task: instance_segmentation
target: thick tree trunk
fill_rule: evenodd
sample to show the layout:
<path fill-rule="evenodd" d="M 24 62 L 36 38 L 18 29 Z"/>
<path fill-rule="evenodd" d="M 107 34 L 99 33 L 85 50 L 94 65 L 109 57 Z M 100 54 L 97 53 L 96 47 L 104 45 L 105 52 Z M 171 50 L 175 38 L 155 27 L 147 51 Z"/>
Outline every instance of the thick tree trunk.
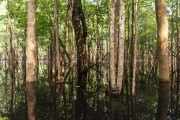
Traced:
<path fill-rule="evenodd" d="M 86 100 L 83 100 L 85 99 L 86 89 L 87 70 L 87 59 L 86 46 L 86 42 L 87 30 L 86 26 L 85 17 L 82 8 L 81 0 L 74 0 L 73 4 L 72 19 L 73 26 L 75 35 L 75 38 L 77 50 L 77 86 L 80 86 L 77 89 L 77 99 L 75 109 L 78 109 L 79 105 L 79 99 L 83 99 L 82 101 L 84 102 L 80 103 L 85 106 L 86 106 Z M 77 120 L 81 118 L 83 114 L 83 118 L 81 119 L 85 119 L 86 118 L 86 114 L 84 113 L 85 109 L 87 108 L 83 108 L 84 110 L 76 111 L 77 114 L 76 118 Z"/>
<path fill-rule="evenodd" d="M 73 11 L 73 25 L 75 32 L 75 37 L 77 49 L 77 78 L 79 82 L 82 82 L 79 84 L 84 85 L 80 87 L 85 87 L 86 78 L 87 72 L 87 61 L 86 44 L 86 40 L 87 32 L 85 20 L 84 14 L 82 10 L 82 8 L 81 1 L 79 0 L 74 0 Z"/>
<path fill-rule="evenodd" d="M 36 49 L 37 51 L 36 46 L 35 23 L 35 0 L 28 0 L 28 23 L 27 40 L 27 46 L 26 53 L 27 57 L 26 66 L 26 87 L 27 95 L 28 113 L 28 120 L 35 120 L 36 118 L 35 105 L 36 107 L 36 95 L 35 91 L 36 73 L 37 66 Z"/>
<path fill-rule="evenodd" d="M 158 30 L 157 34 L 158 40 L 158 54 L 159 72 L 159 83 L 158 100 L 157 117 L 158 120 L 166 120 L 167 118 L 168 103 L 169 97 L 169 65 L 168 48 L 168 22 L 166 14 L 166 5 L 165 0 L 155 0 L 156 13 L 156 17 Z"/>

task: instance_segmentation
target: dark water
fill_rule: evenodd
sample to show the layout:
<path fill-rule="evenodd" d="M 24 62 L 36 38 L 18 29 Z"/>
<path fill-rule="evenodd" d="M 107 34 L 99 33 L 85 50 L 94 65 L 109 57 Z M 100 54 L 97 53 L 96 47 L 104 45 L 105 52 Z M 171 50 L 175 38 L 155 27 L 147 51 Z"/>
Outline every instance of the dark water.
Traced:
<path fill-rule="evenodd" d="M 59 96 L 59 110 L 58 115 L 60 116 L 60 120 L 129 120 L 133 119 L 138 120 L 155 120 L 156 116 L 158 96 L 157 89 L 157 81 L 152 80 L 148 86 L 146 81 L 142 79 L 137 79 L 136 94 L 135 98 L 132 98 L 130 92 L 130 81 L 128 84 L 128 92 L 127 90 L 125 81 L 123 84 L 123 92 L 121 96 L 116 97 L 106 94 L 106 90 L 108 83 L 106 75 L 107 70 L 102 70 L 103 75 L 98 78 L 95 71 L 92 71 L 88 74 L 87 87 L 84 97 L 77 97 L 78 92 L 82 93 L 78 90 L 79 86 L 76 86 L 76 77 L 74 72 L 70 72 L 70 73 L 65 82 L 65 84 L 62 88 Z M 42 64 L 39 68 L 39 77 L 37 83 L 37 116 L 38 120 L 53 120 L 53 101 L 52 96 L 50 90 L 50 81 L 48 78 L 48 72 L 46 64 Z M 0 68 L 0 120 L 6 120 L 10 115 L 10 107 L 11 99 L 10 95 L 11 91 L 11 81 L 9 77 L 8 68 L 5 69 L 3 64 Z M 15 120 L 26 120 L 27 116 L 27 112 L 26 105 L 23 83 L 22 73 L 21 66 L 18 67 L 20 68 L 16 70 L 16 89 L 14 102 L 13 109 L 13 115 Z"/>

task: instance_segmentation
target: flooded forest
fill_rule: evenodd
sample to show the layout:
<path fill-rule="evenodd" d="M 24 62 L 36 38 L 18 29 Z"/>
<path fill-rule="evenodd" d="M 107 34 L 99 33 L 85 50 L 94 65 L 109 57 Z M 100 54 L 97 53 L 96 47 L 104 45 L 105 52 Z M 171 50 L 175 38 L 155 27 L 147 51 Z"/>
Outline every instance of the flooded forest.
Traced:
<path fill-rule="evenodd" d="M 0 120 L 180 120 L 180 0 L 0 0 Z"/>

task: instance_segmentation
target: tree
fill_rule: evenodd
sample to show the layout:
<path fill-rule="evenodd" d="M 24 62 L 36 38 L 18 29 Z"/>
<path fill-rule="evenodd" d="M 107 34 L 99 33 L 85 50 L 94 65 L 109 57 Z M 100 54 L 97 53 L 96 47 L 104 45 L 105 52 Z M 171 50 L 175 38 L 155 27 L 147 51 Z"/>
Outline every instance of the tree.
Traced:
<path fill-rule="evenodd" d="M 36 19 L 35 14 L 36 9 L 35 6 L 35 0 L 28 0 L 28 17 L 27 40 L 27 46 L 26 53 L 27 57 L 26 66 L 26 86 L 27 96 L 28 114 L 28 120 L 35 120 L 36 118 L 36 108 L 35 110 L 36 102 L 36 94 L 35 90 L 36 76 L 37 63 L 36 52 L 36 37 L 35 24 L 36 26 L 35 17 Z"/>
<path fill-rule="evenodd" d="M 158 29 L 157 33 L 158 45 L 158 54 L 159 72 L 159 83 L 158 100 L 157 117 L 158 120 L 166 120 L 167 118 L 168 103 L 169 97 L 169 66 L 168 47 L 168 22 L 166 14 L 166 5 L 165 0 L 155 0 L 156 16 L 157 25 Z"/>
<path fill-rule="evenodd" d="M 177 46 L 176 45 L 177 53 L 176 57 L 177 65 L 177 77 L 176 82 L 177 86 L 176 93 L 177 97 L 176 95 L 176 103 L 177 101 L 176 106 L 176 117 L 178 117 L 178 113 L 179 107 L 178 108 L 179 104 L 178 106 L 179 100 L 180 95 L 179 97 L 179 91 L 180 77 L 180 42 L 179 38 L 180 40 L 179 33 L 179 23 L 178 19 L 179 13 L 179 4 L 178 0 L 176 2 L 176 34 L 177 44 L 176 42 Z"/>
<path fill-rule="evenodd" d="M 59 0 L 54 0 L 54 27 L 53 25 L 54 29 L 54 32 L 52 49 L 53 53 L 52 74 L 52 91 L 54 103 L 54 119 L 59 119 L 59 101 L 60 85 L 60 58 L 59 53 L 60 55 L 59 48 L 59 35 L 58 22 L 59 6 Z"/>
<path fill-rule="evenodd" d="M 119 15 L 120 13 L 119 18 L 119 36 L 118 51 L 118 68 L 117 72 L 118 70 L 117 77 L 117 85 L 119 89 L 119 94 L 121 91 L 123 78 L 124 68 L 124 49 L 125 33 L 125 2 L 124 0 L 120 0 L 120 4 Z"/>
<path fill-rule="evenodd" d="M 114 90 L 118 92 L 119 94 L 121 91 L 123 78 L 124 68 L 124 50 L 125 32 L 125 1 L 123 0 L 117 1 L 119 0 L 112 0 L 110 10 L 110 74 L 111 86 L 111 90 L 114 91 Z"/>
<path fill-rule="evenodd" d="M 77 50 L 77 75 L 78 85 L 84 89 L 86 85 L 87 69 L 87 59 L 86 46 L 86 42 L 87 30 L 86 25 L 85 18 L 82 8 L 81 0 L 74 0 L 73 4 L 72 19 L 75 35 L 75 38 Z"/>
<path fill-rule="evenodd" d="M 116 1 L 114 0 L 111 1 L 110 14 L 110 44 L 109 42 L 110 46 L 109 44 L 110 48 L 109 46 L 110 50 L 110 78 L 111 82 L 110 80 L 111 85 L 111 89 L 115 89 L 116 85 L 116 67 L 115 60 L 116 62 L 115 57 L 116 59 L 115 55 L 116 56 L 114 44 L 116 43 L 114 43 L 115 41 L 115 18 L 116 20 L 115 13 L 115 5 Z"/>
<path fill-rule="evenodd" d="M 135 35 L 134 39 L 133 54 L 133 69 L 132 72 L 133 70 L 132 77 L 132 94 L 134 97 L 135 93 L 135 87 L 136 73 L 136 66 L 137 52 L 137 48 L 138 34 L 138 0 L 135 0 L 135 12 L 134 10 L 135 14 L 134 12 L 135 24 Z"/>
<path fill-rule="evenodd" d="M 83 105 L 86 106 L 85 104 L 86 104 L 85 96 L 86 94 L 86 88 L 87 70 L 87 60 L 86 43 L 87 31 L 85 19 L 84 13 L 82 9 L 82 7 L 81 0 L 74 0 L 73 2 L 72 19 L 73 27 L 75 35 L 76 46 L 77 50 L 77 86 L 80 86 L 77 89 L 77 99 L 75 109 L 78 109 L 81 104 L 81 102 L 77 100 L 79 99 L 83 99 Z M 76 116 L 76 118 L 77 120 L 81 118 L 81 116 L 85 114 L 85 110 L 79 110 L 81 111 L 75 110 L 77 111 Z M 84 115 L 83 117 L 83 119 L 85 119 Z M 84 109 L 86 109 L 85 107 Z"/>

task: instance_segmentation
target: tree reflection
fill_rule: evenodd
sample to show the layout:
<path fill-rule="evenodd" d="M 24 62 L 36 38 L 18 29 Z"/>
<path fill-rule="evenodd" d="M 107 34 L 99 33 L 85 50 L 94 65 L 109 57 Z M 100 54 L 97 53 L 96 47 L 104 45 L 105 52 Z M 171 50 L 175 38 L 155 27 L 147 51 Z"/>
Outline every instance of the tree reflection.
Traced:
<path fill-rule="evenodd" d="M 122 120 L 122 108 L 121 110 L 122 107 L 121 100 L 119 96 L 115 96 L 117 97 L 112 96 L 111 98 L 110 96 L 111 109 L 110 113 L 111 111 L 110 115 L 111 113 L 110 117 L 110 120 Z"/>
<path fill-rule="evenodd" d="M 87 104 L 85 94 L 85 89 L 82 89 L 82 87 L 77 87 L 77 98 L 75 102 L 75 120 L 86 120 L 87 112 Z"/>
<path fill-rule="evenodd" d="M 159 83 L 158 98 L 158 102 L 157 115 L 157 119 L 160 120 L 167 120 L 168 102 L 169 104 L 169 82 L 161 81 Z"/>

